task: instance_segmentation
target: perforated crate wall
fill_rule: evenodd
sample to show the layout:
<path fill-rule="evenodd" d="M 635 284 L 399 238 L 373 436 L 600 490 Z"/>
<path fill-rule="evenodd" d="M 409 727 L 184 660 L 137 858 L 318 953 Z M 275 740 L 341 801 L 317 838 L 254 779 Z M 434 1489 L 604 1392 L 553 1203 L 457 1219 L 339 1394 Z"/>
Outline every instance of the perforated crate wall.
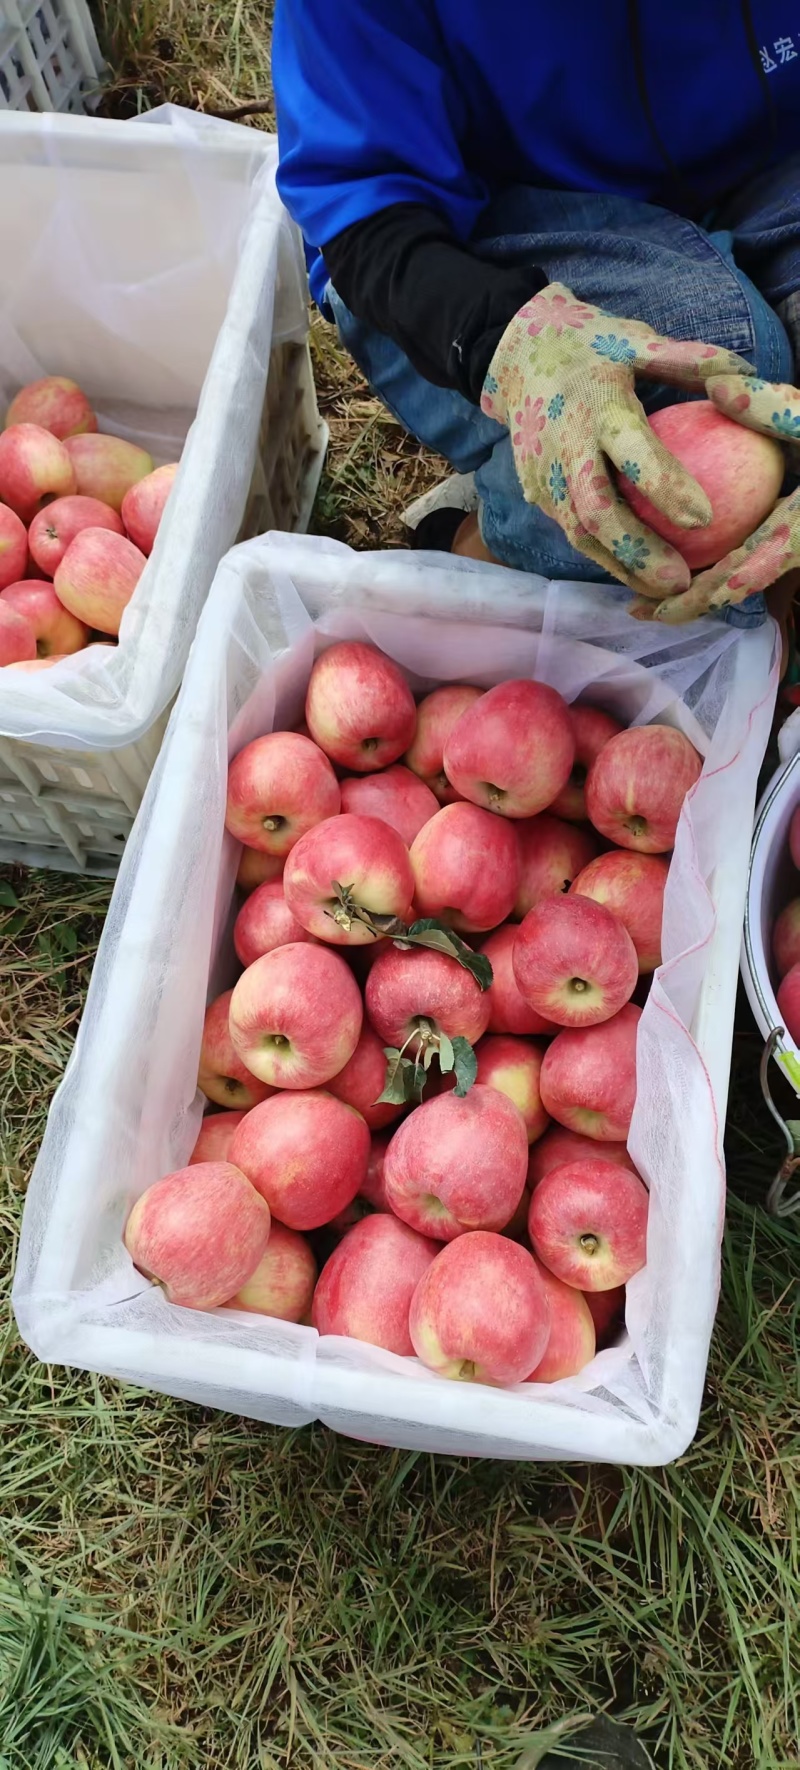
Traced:
<path fill-rule="evenodd" d="M 83 113 L 97 98 L 103 64 L 86 0 L 0 0 L 0 109 Z"/>

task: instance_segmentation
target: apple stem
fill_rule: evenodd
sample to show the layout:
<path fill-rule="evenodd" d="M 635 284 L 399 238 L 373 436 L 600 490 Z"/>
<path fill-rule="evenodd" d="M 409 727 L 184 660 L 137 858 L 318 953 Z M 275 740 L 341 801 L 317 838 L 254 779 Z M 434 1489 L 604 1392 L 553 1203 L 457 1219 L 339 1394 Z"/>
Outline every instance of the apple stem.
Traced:
<path fill-rule="evenodd" d="M 575 977 L 570 980 L 570 988 L 573 993 L 584 993 L 589 986 L 586 980 L 579 977 Z"/>
<path fill-rule="evenodd" d="M 279 815 L 271 815 L 262 819 L 263 828 L 268 832 L 275 833 L 283 827 L 286 821 L 284 817 Z"/>
<path fill-rule="evenodd" d="M 579 1241 L 579 1245 L 584 1252 L 590 1255 L 595 1254 L 599 1248 L 599 1238 L 594 1234 L 590 1232 L 580 1236 Z"/>

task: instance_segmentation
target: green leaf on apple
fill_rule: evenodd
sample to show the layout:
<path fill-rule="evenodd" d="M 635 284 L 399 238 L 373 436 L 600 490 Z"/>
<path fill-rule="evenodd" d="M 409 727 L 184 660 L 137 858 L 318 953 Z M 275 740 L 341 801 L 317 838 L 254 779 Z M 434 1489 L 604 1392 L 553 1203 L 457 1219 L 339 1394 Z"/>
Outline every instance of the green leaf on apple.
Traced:
<path fill-rule="evenodd" d="M 438 1053 L 440 1069 L 443 1075 L 452 1072 L 455 1066 L 455 1055 L 454 1046 L 447 1034 L 440 1030 L 438 1036 Z"/>
<path fill-rule="evenodd" d="M 455 1094 L 459 1097 L 464 1097 L 476 1081 L 478 1069 L 476 1054 L 472 1046 L 466 1038 L 458 1036 L 452 1042 L 456 1081 Z"/>
<path fill-rule="evenodd" d="M 493 978 L 492 964 L 485 955 L 474 952 L 456 933 L 434 918 L 424 918 L 416 921 L 396 939 L 399 946 L 416 945 L 439 952 L 456 960 L 473 975 L 483 992 L 491 986 Z"/>
<path fill-rule="evenodd" d="M 406 1069 L 412 1066 L 397 1048 L 384 1048 L 387 1059 L 387 1067 L 383 1090 L 373 1104 L 405 1105 L 407 1100 L 405 1076 Z"/>

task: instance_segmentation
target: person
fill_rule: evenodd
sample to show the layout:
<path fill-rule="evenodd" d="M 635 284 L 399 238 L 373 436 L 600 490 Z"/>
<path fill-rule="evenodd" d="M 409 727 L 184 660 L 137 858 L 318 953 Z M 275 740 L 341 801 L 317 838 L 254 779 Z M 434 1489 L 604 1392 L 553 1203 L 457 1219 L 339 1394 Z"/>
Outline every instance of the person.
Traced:
<path fill-rule="evenodd" d="M 800 441 L 800 392 L 793 386 L 800 349 L 800 13 L 781 0 L 612 0 L 545 6 L 494 0 L 277 0 L 273 49 L 282 198 L 306 237 L 312 293 L 380 398 L 406 428 L 476 482 L 478 518 L 449 510 L 428 519 L 424 544 L 443 545 L 550 577 L 617 583 L 637 593 L 632 613 L 675 623 L 718 609 L 742 626 L 764 619 L 763 591 L 800 563 L 800 495 L 789 472 L 777 507 L 744 545 L 693 578 L 679 553 L 636 518 L 618 490 L 615 470 L 625 471 L 667 517 L 687 528 L 710 520 L 707 497 L 652 433 L 646 415 L 677 399 L 707 396 L 734 420 L 787 442 Z"/>

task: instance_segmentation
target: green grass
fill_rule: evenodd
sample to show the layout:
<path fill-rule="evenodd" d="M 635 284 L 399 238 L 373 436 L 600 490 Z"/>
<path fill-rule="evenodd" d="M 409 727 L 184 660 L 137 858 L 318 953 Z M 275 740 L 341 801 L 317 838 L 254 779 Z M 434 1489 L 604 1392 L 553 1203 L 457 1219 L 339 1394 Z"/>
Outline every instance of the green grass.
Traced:
<path fill-rule="evenodd" d="M 551 1724 L 601 1708 L 634 1722 L 664 1770 L 786 1770 L 797 1765 L 800 1732 L 798 1307 L 799 1223 L 772 1224 L 758 1207 L 781 1150 L 757 1092 L 758 1043 L 744 1014 L 735 1048 L 729 1144 L 730 1196 L 720 1305 L 701 1426 L 691 1451 L 669 1470 L 644 1472 L 487 1463 L 394 1452 L 341 1440 L 320 1427 L 290 1433 L 38 1364 L 18 1340 L 7 1299 L 24 1193 L 51 1097 L 71 1048 L 109 895 L 106 885 L 18 870 L 0 877 L 0 1247 L 5 1275 L 0 1330 L 0 1770 L 472 1770 L 532 1770 L 538 1755 L 525 1741 Z M 137 0 L 125 7 L 101 0 L 116 79 L 110 104 L 129 111 L 167 97 L 221 109 L 267 93 L 266 7 L 241 0 Z M 321 326 L 315 331 L 316 368 L 333 440 L 317 526 L 361 546 L 397 543 L 399 510 L 438 469 L 383 413 Z"/>

